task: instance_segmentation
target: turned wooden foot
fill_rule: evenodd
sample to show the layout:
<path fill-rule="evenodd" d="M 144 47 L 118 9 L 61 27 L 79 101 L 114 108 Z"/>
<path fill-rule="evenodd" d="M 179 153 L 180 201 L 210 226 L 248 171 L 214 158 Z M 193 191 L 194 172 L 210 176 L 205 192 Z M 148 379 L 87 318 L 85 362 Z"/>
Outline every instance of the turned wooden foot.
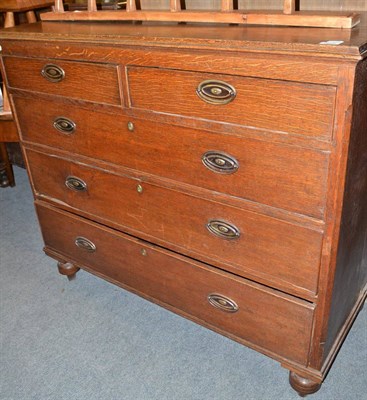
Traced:
<path fill-rule="evenodd" d="M 321 383 L 313 381 L 311 379 L 300 376 L 295 373 L 291 371 L 290 372 L 289 377 L 289 381 L 292 388 L 302 397 L 304 397 L 310 394 L 312 394 L 316 392 L 320 389 L 321 385 Z"/>
<path fill-rule="evenodd" d="M 69 280 L 73 280 L 75 277 L 80 268 L 76 267 L 74 264 L 66 262 L 67 263 L 60 262 L 59 261 L 57 265 L 58 267 L 59 273 L 66 276 Z"/>

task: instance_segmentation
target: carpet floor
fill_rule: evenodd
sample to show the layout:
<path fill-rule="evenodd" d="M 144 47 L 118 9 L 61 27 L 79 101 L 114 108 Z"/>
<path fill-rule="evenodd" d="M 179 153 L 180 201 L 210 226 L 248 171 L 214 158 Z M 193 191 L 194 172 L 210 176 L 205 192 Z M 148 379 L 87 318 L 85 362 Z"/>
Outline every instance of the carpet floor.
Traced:
<path fill-rule="evenodd" d="M 0 324 L 0 400 L 262 400 L 285 400 L 300 399 L 288 384 L 288 372 L 277 362 L 239 344 L 195 324 L 83 271 L 78 272 L 76 280 L 70 282 L 57 272 L 56 262 L 42 253 L 43 245 L 33 206 L 33 200 L 26 173 L 23 169 L 15 168 L 17 187 L 0 190 L 0 259 L 1 265 Z M 320 391 L 309 398 L 315 400 L 367 400 L 367 306 L 360 313 Z"/>

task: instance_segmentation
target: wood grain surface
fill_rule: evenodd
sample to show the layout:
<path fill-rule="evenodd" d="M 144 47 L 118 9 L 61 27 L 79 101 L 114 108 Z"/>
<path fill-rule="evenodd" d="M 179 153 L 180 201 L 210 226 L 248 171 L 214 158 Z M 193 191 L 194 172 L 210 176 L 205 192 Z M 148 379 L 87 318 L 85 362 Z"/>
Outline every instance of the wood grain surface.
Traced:
<path fill-rule="evenodd" d="M 362 0 L 301 0 L 301 10 L 330 10 L 337 11 L 341 10 L 354 11 L 367 11 L 367 5 Z M 280 10 L 283 8 L 284 0 L 238 0 L 238 8 L 247 10 L 262 9 L 276 9 Z M 194 9 L 219 9 L 221 0 L 186 0 L 187 7 Z M 142 8 L 158 8 L 167 7 L 167 5 L 169 0 L 141 0 Z"/>
<path fill-rule="evenodd" d="M 38 23 L 2 31 L 0 37 L 10 98 L 18 125 L 37 204 L 43 203 L 40 219 L 46 242 L 46 253 L 64 264 L 74 264 L 144 296 L 198 322 L 275 358 L 292 371 L 293 385 L 303 395 L 319 388 L 366 296 L 366 139 L 366 100 L 367 14 L 362 14 L 362 24 L 352 30 L 188 25 L 170 24 Z M 236 97 L 227 104 L 218 106 L 204 102 L 197 94 L 198 85 L 207 80 L 225 82 L 236 89 Z M 202 308 L 209 286 L 232 298 L 245 312 L 225 321 L 212 307 Z M 206 168 L 201 160 L 209 149 L 237 159 L 238 169 L 232 175 L 220 175 Z M 43 82 L 40 71 L 45 62 L 58 63 L 66 70 L 66 78 L 58 85 Z M 73 241 L 79 233 L 96 242 L 98 250 L 92 254 L 79 253 Z M 68 136 L 56 130 L 52 123 L 60 116 L 72 119 L 76 124 L 76 130 Z M 64 184 L 69 176 L 85 181 L 86 190 L 77 193 Z M 231 228 L 235 234 L 231 241 L 226 235 Z M 126 255 L 126 265 L 121 262 L 123 251 Z M 226 0 L 217 6 L 231 6 Z"/>
<path fill-rule="evenodd" d="M 191 196 L 124 176 L 120 176 L 63 159 L 28 150 L 27 157 L 36 193 L 41 198 L 46 198 L 54 203 L 99 217 L 106 221 L 114 222 L 137 235 L 143 235 L 153 237 L 167 244 L 176 244 L 185 252 L 189 251 L 202 260 L 212 260 L 213 263 L 225 265 L 230 270 L 247 277 L 259 276 L 279 287 L 287 287 L 290 292 L 300 290 L 316 293 L 319 262 L 322 238 L 320 233 L 268 217 Z M 221 220 L 237 227 L 241 234 L 238 239 L 228 240 L 218 237 L 209 232 L 206 226 L 209 220 Z M 76 176 L 84 181 L 88 188 L 86 192 L 76 192 L 67 188 L 65 182 L 68 176 Z M 138 184 L 142 189 L 142 193 L 138 193 Z"/>
<path fill-rule="evenodd" d="M 80 63 L 71 63 L 67 61 L 60 61 L 45 59 L 20 59 L 6 56 L 3 60 L 5 67 L 8 71 L 7 76 L 8 83 L 10 87 L 39 92 L 44 92 L 59 96 L 70 97 L 90 101 L 117 105 L 121 105 L 118 77 L 118 70 L 116 65 L 104 65 Z M 65 71 L 65 79 L 56 83 L 47 81 L 40 73 L 46 64 L 56 64 Z"/>
<path fill-rule="evenodd" d="M 202 321 L 263 348 L 302 364 L 306 364 L 311 332 L 313 309 L 312 305 L 230 275 L 215 269 L 141 242 L 66 213 L 38 204 L 37 211 L 41 224 L 46 247 L 57 251 L 82 266 L 86 266 L 106 277 L 195 317 Z M 211 306 L 207 299 L 212 292 L 221 294 L 234 300 L 240 308 L 236 313 L 227 313 Z M 89 253 L 75 246 L 75 239 L 78 235 L 87 238 L 96 245 L 96 252 Z M 261 333 L 275 331 L 271 336 Z M 293 322 L 289 324 L 290 317 Z"/>
<path fill-rule="evenodd" d="M 60 44 L 60 38 L 66 35 L 69 46 L 78 41 L 93 43 L 101 43 L 122 46 L 148 46 L 152 49 L 156 48 L 175 49 L 192 49 L 196 51 L 214 50 L 216 55 L 226 55 L 232 51 L 238 54 L 252 52 L 256 54 L 263 52 L 269 55 L 276 54 L 301 55 L 316 61 L 313 57 L 317 56 L 320 62 L 323 56 L 328 61 L 334 58 L 350 59 L 354 61 L 367 55 L 367 12 L 361 15 L 361 24 L 353 30 L 330 29 L 288 28 L 274 27 L 267 29 L 257 26 L 251 27 L 218 25 L 216 26 L 204 25 L 156 24 L 140 24 L 138 30 L 134 24 L 120 24 L 98 23 L 78 24 L 65 22 L 61 24 L 54 22 L 30 24 L 27 28 L 24 24 L 0 32 L 3 54 L 7 54 L 7 39 L 45 41 L 55 41 Z M 21 54 L 25 56 L 30 49 L 21 42 L 12 42 L 12 52 L 18 48 L 23 47 Z M 340 45 L 333 45 L 321 44 L 330 41 L 341 41 Z M 57 49 L 52 52 L 54 58 L 59 53 Z M 47 52 L 48 46 L 43 46 L 43 51 Z M 32 50 L 37 50 L 36 46 Z"/>
<path fill-rule="evenodd" d="M 219 192 L 322 219 L 324 211 L 327 181 L 328 161 L 328 153 L 299 147 L 252 140 L 241 137 L 219 134 L 137 119 L 123 115 L 117 116 L 113 114 L 83 109 L 72 104 L 20 97 L 16 96 L 14 100 L 15 106 L 19 112 L 19 122 L 23 140 L 58 148 L 95 159 L 100 159 L 133 169 Z M 239 169 L 234 173 L 226 175 L 214 172 L 205 167 L 202 161 L 203 155 L 209 151 L 218 151 L 229 155 L 239 163 Z M 54 121 L 61 116 L 66 117 L 76 123 L 76 131 L 71 134 L 63 134 L 54 128 Z M 133 123 L 133 131 L 128 130 L 128 122 Z"/>
<path fill-rule="evenodd" d="M 132 67 L 128 71 L 128 80 L 131 108 L 150 110 L 167 114 L 177 114 L 202 119 L 213 120 L 271 130 L 327 139 L 331 139 L 331 134 L 335 97 L 335 88 L 312 85 L 302 85 L 282 82 L 261 80 L 224 75 L 190 73 L 181 71 Z M 209 104 L 199 98 L 196 92 L 199 85 L 206 80 L 222 81 L 234 87 L 237 93 L 236 97 L 230 104 L 218 105 Z"/>

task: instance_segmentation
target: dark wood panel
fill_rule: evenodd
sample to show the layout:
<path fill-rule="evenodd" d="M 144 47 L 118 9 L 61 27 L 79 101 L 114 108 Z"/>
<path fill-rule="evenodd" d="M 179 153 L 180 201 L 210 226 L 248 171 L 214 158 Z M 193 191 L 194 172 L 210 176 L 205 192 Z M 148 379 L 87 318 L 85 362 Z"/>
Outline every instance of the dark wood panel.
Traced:
<path fill-rule="evenodd" d="M 348 158 L 342 216 L 338 249 L 337 261 L 328 328 L 327 340 L 325 346 L 324 359 L 328 356 L 333 345 L 358 300 L 366 289 L 367 279 L 367 133 L 367 59 L 357 65 L 354 98 L 354 108 Z"/>
<path fill-rule="evenodd" d="M 27 157 L 36 193 L 41 198 L 49 198 L 56 204 L 68 206 L 119 225 L 121 229 L 131 231 L 138 235 L 148 235 L 168 245 L 174 244 L 180 247 L 183 252 L 193 254 L 199 259 L 207 259 L 245 277 L 258 277 L 280 288 L 285 288 L 293 293 L 316 293 L 322 234 L 317 232 L 268 217 L 187 195 L 183 193 L 149 184 L 139 180 L 113 174 L 63 159 L 28 150 Z M 235 226 L 240 233 L 238 238 L 230 240 L 215 235 L 206 228 L 210 220 L 219 220 Z M 65 183 L 67 176 L 75 176 L 83 180 L 87 185 L 87 191 L 79 192 L 68 189 Z"/>

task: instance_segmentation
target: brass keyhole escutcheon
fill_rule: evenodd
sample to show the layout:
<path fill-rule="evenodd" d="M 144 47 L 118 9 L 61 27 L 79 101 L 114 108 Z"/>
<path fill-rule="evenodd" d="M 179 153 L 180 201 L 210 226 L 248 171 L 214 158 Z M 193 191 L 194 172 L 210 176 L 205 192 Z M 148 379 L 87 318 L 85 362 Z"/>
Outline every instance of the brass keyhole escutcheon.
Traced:
<path fill-rule="evenodd" d="M 133 132 L 135 128 L 134 123 L 130 121 L 127 123 L 127 127 L 130 132 Z"/>
<path fill-rule="evenodd" d="M 136 188 L 136 189 L 139 194 L 143 193 L 143 188 L 141 184 L 138 184 Z"/>
<path fill-rule="evenodd" d="M 141 249 L 141 255 L 143 256 L 147 256 L 147 252 L 146 249 Z"/>

